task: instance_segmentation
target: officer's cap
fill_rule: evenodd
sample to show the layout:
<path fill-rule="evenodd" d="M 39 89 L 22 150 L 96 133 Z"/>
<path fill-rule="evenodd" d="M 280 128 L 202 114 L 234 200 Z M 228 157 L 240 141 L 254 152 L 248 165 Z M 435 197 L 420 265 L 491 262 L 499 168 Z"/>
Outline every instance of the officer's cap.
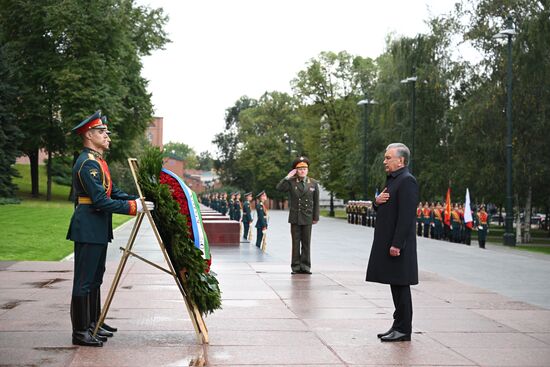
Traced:
<path fill-rule="evenodd" d="M 254 195 L 253 194 L 252 192 L 248 192 L 244 194 L 245 197 L 250 196 Z"/>
<path fill-rule="evenodd" d="M 260 198 L 264 193 L 265 195 L 265 190 L 263 190 L 255 196 L 257 197 L 255 198 Z"/>
<path fill-rule="evenodd" d="M 307 157 L 301 156 L 300 156 L 293 161 L 292 166 L 293 169 L 302 168 L 308 168 L 309 166 L 309 160 Z"/>
<path fill-rule="evenodd" d="M 106 116 L 103 120 L 100 109 L 93 114 L 89 116 L 73 128 L 72 131 L 79 135 L 83 134 L 91 129 L 107 129 L 107 125 L 103 122 L 106 121 Z"/>

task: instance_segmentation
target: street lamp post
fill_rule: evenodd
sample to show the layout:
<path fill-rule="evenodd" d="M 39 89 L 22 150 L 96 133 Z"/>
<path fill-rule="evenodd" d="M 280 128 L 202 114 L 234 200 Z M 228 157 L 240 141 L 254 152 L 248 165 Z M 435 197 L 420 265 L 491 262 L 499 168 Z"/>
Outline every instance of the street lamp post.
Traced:
<path fill-rule="evenodd" d="M 409 164 L 408 166 L 411 173 L 413 172 L 413 160 L 415 149 L 415 125 L 416 103 L 416 89 L 415 87 L 417 79 L 417 76 L 412 76 L 402 80 L 401 81 L 402 84 L 412 84 L 411 107 L 411 146 Z M 413 74 L 415 74 L 415 69 L 413 66 Z"/>
<path fill-rule="evenodd" d="M 363 196 L 366 201 L 368 192 L 368 171 L 367 148 L 367 142 L 368 120 L 368 105 L 378 104 L 373 100 L 369 100 L 365 93 L 365 99 L 358 101 L 357 105 L 364 105 L 363 118 Z"/>
<path fill-rule="evenodd" d="M 507 39 L 508 52 L 507 69 L 507 106 L 506 110 L 507 124 L 506 155 L 506 205 L 505 232 L 503 236 L 503 241 L 504 245 L 515 246 L 516 244 L 515 237 L 513 231 L 513 201 L 512 178 L 512 38 L 516 33 L 513 28 L 512 19 L 509 15 L 506 21 L 506 28 L 494 36 L 494 38 L 503 39 Z"/>

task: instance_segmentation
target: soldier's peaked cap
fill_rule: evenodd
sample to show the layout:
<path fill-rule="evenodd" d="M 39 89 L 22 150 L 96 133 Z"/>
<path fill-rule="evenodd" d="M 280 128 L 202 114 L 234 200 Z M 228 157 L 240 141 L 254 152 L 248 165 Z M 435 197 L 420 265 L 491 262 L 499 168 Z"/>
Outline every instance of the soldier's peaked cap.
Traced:
<path fill-rule="evenodd" d="M 255 196 L 257 197 L 255 198 L 260 198 L 264 193 L 265 195 L 265 190 L 263 190 Z"/>
<path fill-rule="evenodd" d="M 293 161 L 292 166 L 293 169 L 301 168 L 305 168 L 309 167 L 309 160 L 308 158 L 304 156 L 300 156 Z"/>
<path fill-rule="evenodd" d="M 93 114 L 89 116 L 73 128 L 72 131 L 80 135 L 86 132 L 91 129 L 107 129 L 107 125 L 105 124 L 101 114 L 101 110 L 98 110 Z"/>
<path fill-rule="evenodd" d="M 243 195 L 245 196 L 252 196 L 253 193 L 252 192 L 248 192 Z"/>

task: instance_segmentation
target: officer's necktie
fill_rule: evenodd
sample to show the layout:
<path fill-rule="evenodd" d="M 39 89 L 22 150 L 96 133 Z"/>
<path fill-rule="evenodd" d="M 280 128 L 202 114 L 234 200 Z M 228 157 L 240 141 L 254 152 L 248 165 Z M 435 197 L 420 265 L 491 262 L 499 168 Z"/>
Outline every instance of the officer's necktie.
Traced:
<path fill-rule="evenodd" d="M 305 190 L 305 180 L 301 180 L 300 183 L 301 181 L 301 186 L 302 190 Z"/>

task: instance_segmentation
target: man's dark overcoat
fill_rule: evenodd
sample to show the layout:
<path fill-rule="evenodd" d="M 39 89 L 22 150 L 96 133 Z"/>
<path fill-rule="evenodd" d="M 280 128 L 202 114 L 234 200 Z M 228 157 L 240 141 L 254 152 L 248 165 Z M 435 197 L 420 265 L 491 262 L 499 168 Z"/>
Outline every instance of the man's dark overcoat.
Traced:
<path fill-rule="evenodd" d="M 416 223 L 416 210 L 418 203 L 418 186 L 415 178 L 405 166 L 389 175 L 386 182 L 387 191 L 390 196 L 388 201 L 374 208 L 377 210 L 377 218 L 373 243 L 367 269 L 366 281 L 397 285 L 413 285 L 418 284 L 418 271 L 415 227 Z M 400 248 L 400 256 L 393 257 L 388 254 L 391 246 Z"/>

